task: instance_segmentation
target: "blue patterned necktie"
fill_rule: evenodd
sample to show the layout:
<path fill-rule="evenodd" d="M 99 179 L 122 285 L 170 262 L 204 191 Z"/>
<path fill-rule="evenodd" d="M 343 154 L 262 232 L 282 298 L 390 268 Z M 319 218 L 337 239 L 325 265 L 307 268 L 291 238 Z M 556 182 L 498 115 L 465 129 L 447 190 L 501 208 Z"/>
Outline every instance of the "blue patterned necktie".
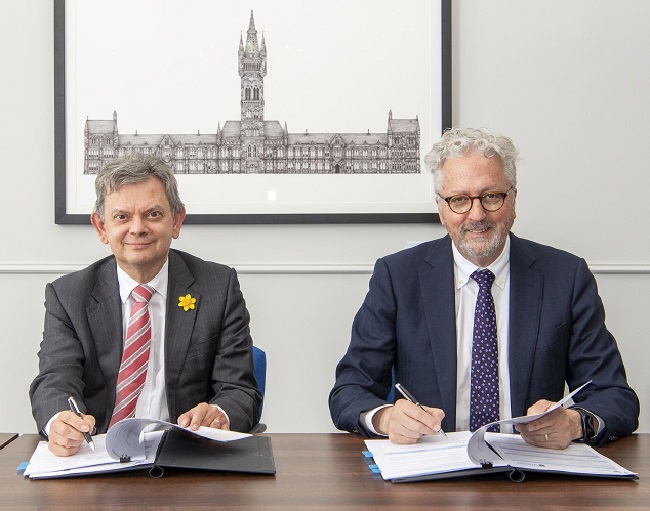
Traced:
<path fill-rule="evenodd" d="M 474 431 L 486 424 L 499 420 L 498 352 L 496 318 L 494 303 L 491 289 L 495 276 L 489 269 L 475 270 L 471 277 L 479 284 L 479 289 L 475 308 L 474 329 L 472 351 L 470 414 L 470 431 Z"/>

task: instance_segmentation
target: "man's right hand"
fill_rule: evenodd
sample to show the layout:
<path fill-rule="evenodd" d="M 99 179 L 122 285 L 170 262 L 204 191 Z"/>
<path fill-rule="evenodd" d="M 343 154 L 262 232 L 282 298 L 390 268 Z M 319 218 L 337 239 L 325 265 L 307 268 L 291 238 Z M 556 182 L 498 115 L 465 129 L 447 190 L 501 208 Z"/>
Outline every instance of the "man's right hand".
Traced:
<path fill-rule="evenodd" d="M 79 417 L 71 411 L 61 411 L 58 416 L 50 425 L 48 437 L 48 447 L 51 452 L 58 456 L 70 456 L 78 452 L 81 445 L 85 440 L 83 433 L 92 431 L 95 424 L 95 418 L 90 415 L 83 415 L 83 417 Z"/>
<path fill-rule="evenodd" d="M 418 406 L 404 399 L 399 399 L 395 405 L 381 409 L 372 418 L 373 426 L 378 433 L 388 435 L 389 439 L 395 443 L 402 444 L 412 444 L 417 442 L 422 435 L 437 435 L 441 428 L 441 422 L 445 415 L 441 409 Z"/>

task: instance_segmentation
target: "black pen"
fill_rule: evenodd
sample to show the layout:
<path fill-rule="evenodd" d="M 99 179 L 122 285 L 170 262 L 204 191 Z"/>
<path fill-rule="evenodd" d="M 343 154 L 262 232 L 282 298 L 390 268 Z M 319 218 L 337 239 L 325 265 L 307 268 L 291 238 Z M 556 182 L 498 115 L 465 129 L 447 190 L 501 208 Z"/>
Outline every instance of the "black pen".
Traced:
<path fill-rule="evenodd" d="M 68 400 L 69 405 L 71 411 L 79 417 L 83 417 L 79 410 L 75 399 L 71 396 Z M 89 432 L 83 432 L 84 437 L 93 452 L 95 452 L 95 446 L 91 436 Z"/>
<path fill-rule="evenodd" d="M 420 408 L 422 407 L 419 401 L 417 401 L 411 393 L 404 387 L 400 383 L 396 383 L 395 388 L 409 401 L 413 403 Z M 447 438 L 446 434 L 444 432 L 441 427 L 438 432 L 438 434 L 441 434 Z"/>

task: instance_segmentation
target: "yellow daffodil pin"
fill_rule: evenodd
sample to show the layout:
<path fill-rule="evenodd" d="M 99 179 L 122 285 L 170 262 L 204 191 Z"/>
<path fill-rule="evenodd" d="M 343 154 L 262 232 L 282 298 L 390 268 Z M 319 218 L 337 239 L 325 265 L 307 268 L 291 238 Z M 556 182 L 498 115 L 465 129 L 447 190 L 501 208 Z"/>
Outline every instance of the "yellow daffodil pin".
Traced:
<path fill-rule="evenodd" d="M 179 301 L 178 306 L 183 308 L 185 312 L 191 309 L 195 309 L 196 298 L 192 297 L 189 293 L 187 295 L 179 297 Z"/>

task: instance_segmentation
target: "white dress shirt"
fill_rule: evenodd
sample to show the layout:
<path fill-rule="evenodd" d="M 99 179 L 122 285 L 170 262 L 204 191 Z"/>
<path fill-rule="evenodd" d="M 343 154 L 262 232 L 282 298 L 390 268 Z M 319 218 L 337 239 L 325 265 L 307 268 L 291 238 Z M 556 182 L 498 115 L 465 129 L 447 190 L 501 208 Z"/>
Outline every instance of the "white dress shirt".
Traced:
<path fill-rule="evenodd" d="M 150 356 L 145 383 L 136 404 L 135 417 L 142 417 L 167 421 L 170 419 L 167 405 L 164 364 L 164 336 L 166 320 L 167 287 L 168 283 L 168 259 L 157 275 L 147 284 L 155 290 L 148 307 L 151 320 L 151 339 Z M 118 265 L 117 274 L 122 305 L 122 322 L 123 332 L 122 339 L 125 338 L 128 320 L 134 303 L 131 293 L 139 284 L 126 274 Z"/>
<path fill-rule="evenodd" d="M 473 329 L 476 301 L 479 288 L 475 280 L 470 277 L 473 272 L 480 268 L 463 257 L 452 242 L 454 264 L 455 300 L 457 344 L 457 387 L 456 410 L 456 431 L 468 431 L 470 423 L 470 406 Z M 509 343 L 510 265 L 510 240 L 507 236 L 503 250 L 494 262 L 487 267 L 496 276 L 492 288 L 497 324 L 498 360 L 499 404 L 500 419 L 511 418 L 511 402 L 508 347 Z M 512 432 L 512 427 L 503 428 L 501 432 Z"/>

